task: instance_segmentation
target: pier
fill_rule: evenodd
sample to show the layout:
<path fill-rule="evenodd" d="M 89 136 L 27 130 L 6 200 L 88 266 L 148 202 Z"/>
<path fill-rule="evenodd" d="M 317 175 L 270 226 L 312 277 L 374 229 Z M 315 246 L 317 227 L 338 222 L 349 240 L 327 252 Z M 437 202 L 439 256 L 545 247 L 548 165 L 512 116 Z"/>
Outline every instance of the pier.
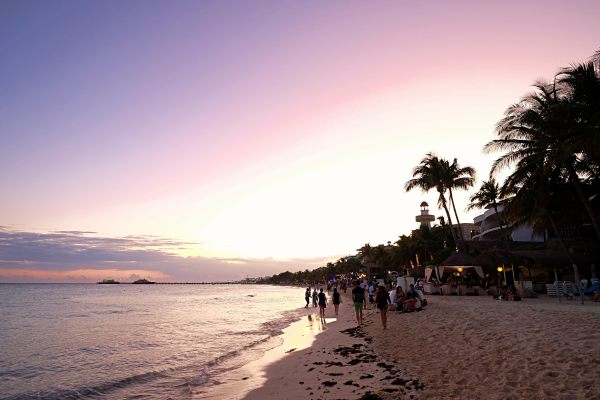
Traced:
<path fill-rule="evenodd" d="M 221 282 L 155 282 L 152 284 L 163 285 L 226 285 L 251 284 L 256 284 L 259 282 L 245 281 L 223 281 Z"/>

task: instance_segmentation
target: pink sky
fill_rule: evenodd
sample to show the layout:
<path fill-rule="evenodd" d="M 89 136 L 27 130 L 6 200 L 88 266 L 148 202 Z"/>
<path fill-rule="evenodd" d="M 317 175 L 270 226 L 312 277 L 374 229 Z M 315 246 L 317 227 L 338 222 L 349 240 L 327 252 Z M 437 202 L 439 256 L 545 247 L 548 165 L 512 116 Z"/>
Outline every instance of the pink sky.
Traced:
<path fill-rule="evenodd" d="M 279 2 L 70 2 L 37 3 L 24 1 L 0 4 L 0 56 L 4 61 L 0 76 L 2 135 L 0 150 L 0 181 L 5 189 L 0 203 L 0 224 L 19 231 L 87 230 L 102 236 L 155 235 L 196 244 L 187 246 L 184 255 L 204 258 L 293 259 L 325 259 L 353 253 L 361 244 L 391 242 L 415 227 L 414 218 L 423 199 L 435 205 L 436 194 L 404 193 L 402 187 L 413 168 L 428 150 L 477 168 L 480 180 L 487 176 L 492 157 L 480 153 L 505 109 L 527 92 L 536 78 L 550 78 L 562 67 L 587 58 L 600 48 L 600 5 L 597 1 L 489 2 Z M 240 275 L 264 272 L 240 266 Z M 465 206 L 469 192 L 456 197 Z M 471 220 L 476 213 L 464 214 L 463 221 Z"/>

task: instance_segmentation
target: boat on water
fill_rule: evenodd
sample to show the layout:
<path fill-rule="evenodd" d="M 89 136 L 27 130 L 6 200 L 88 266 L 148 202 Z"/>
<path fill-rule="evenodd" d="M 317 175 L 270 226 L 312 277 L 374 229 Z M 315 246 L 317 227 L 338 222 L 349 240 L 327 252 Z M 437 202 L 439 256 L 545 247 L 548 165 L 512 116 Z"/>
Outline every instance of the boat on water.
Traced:
<path fill-rule="evenodd" d="M 97 283 L 100 284 L 119 284 L 121 283 L 111 278 L 107 278 Z"/>
<path fill-rule="evenodd" d="M 133 282 L 131 283 L 136 284 L 154 284 L 155 282 L 150 281 L 146 279 L 140 279 Z"/>

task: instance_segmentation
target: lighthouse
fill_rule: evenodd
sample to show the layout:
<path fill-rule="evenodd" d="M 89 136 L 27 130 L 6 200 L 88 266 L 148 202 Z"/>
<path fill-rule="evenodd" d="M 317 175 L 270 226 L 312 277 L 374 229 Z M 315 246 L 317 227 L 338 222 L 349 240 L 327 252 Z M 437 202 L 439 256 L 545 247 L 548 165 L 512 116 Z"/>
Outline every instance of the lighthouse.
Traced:
<path fill-rule="evenodd" d="M 415 217 L 416 222 L 420 222 L 420 226 L 430 228 L 431 224 L 431 222 L 435 220 L 435 219 L 434 215 L 430 215 L 429 212 L 428 207 L 428 203 L 424 201 L 420 204 L 420 214 Z"/>

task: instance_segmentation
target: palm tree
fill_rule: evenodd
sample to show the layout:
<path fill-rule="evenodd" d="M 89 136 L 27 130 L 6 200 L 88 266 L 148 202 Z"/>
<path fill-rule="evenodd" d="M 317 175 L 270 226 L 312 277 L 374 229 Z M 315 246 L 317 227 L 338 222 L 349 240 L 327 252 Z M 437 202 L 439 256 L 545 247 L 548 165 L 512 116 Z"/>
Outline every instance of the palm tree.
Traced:
<path fill-rule="evenodd" d="M 380 244 L 373 248 L 373 259 L 376 273 L 380 275 L 382 274 L 382 268 L 389 266 L 390 255 L 386 246 L 382 244 Z"/>
<path fill-rule="evenodd" d="M 530 225 L 535 233 L 544 233 L 551 230 L 559 243 L 561 248 L 569 260 L 573 269 L 575 283 L 580 281 L 577 265 L 561 236 L 557 221 L 564 212 L 560 210 L 560 204 L 565 204 L 565 198 L 559 194 L 567 192 L 564 188 L 565 184 L 561 182 L 561 178 L 556 169 L 545 175 L 542 168 L 537 168 L 538 175 L 531 174 L 521 175 L 519 183 L 514 179 L 507 179 L 508 183 L 503 186 L 511 193 L 505 193 L 513 196 L 506 209 L 508 218 L 512 219 L 514 226 L 526 223 Z M 580 285 L 576 285 L 578 290 L 583 304 L 583 296 Z M 569 221 L 573 220 L 572 215 L 562 216 Z"/>
<path fill-rule="evenodd" d="M 584 189 L 588 181 L 597 182 L 600 153 L 600 51 L 590 62 L 573 66 L 562 71 L 549 83 L 537 82 L 534 86 L 534 92 L 508 108 L 496 129 L 499 138 L 488 143 L 483 148 L 487 151 L 507 151 L 492 165 L 492 175 L 505 166 L 514 165 L 514 171 L 506 180 L 502 188 L 503 193 L 522 193 L 521 198 L 533 197 L 533 205 L 528 219 L 542 221 L 554 231 L 568 257 L 571 257 L 560 237 L 554 214 L 558 208 L 550 209 L 543 206 L 540 194 L 552 197 L 553 193 L 548 188 L 554 183 L 567 183 L 573 186 L 580 202 L 593 226 L 597 236 L 600 238 L 600 226 Z M 576 264 L 572 262 L 575 278 L 578 283 L 578 272 Z M 537 197 L 531 193 L 525 194 L 528 190 L 536 190 Z"/>
<path fill-rule="evenodd" d="M 501 199 L 500 188 L 498 184 L 494 178 L 491 178 L 487 181 L 483 181 L 478 191 L 470 197 L 470 204 L 466 207 L 467 211 L 475 209 L 487 209 L 493 207 L 497 215 L 498 213 L 498 203 Z"/>
<path fill-rule="evenodd" d="M 419 188 L 424 192 L 434 189 L 439 193 L 438 203 L 444 210 L 448 219 L 450 230 L 455 244 L 459 243 L 452 227 L 452 219 L 447 205 L 447 201 L 445 197 L 446 186 L 445 185 L 447 172 L 445 163 L 432 153 L 427 153 L 418 166 L 414 167 L 412 175 L 414 177 L 406 182 L 404 187 L 407 192 L 415 188 Z"/>
<path fill-rule="evenodd" d="M 469 166 L 465 167 L 461 167 L 459 166 L 456 158 L 454 158 L 453 163 L 449 164 L 447 160 L 441 160 L 444 165 L 445 172 L 444 183 L 449 192 L 449 196 L 456 218 L 459 234 L 465 251 L 468 250 L 456 208 L 452 189 L 461 189 L 465 190 L 473 186 L 475 179 L 475 169 Z"/>
<path fill-rule="evenodd" d="M 367 243 L 357 250 L 358 254 L 357 255 L 360 260 L 362 265 L 366 266 L 367 271 L 367 277 L 369 277 L 370 269 L 374 266 L 375 258 L 375 253 L 374 248 L 369 244 L 371 243 Z"/>
<path fill-rule="evenodd" d="M 494 178 L 491 178 L 487 181 L 483 181 L 478 191 L 470 197 L 470 203 L 467 207 L 467 210 L 478 209 L 484 209 L 493 208 L 496 215 L 500 218 L 499 222 L 501 231 L 503 229 L 504 223 L 503 217 L 499 215 L 498 205 L 503 199 L 501 194 L 499 185 Z"/>
<path fill-rule="evenodd" d="M 569 124 L 570 134 L 568 145 L 572 153 L 573 162 L 565 165 L 570 181 L 575 189 L 600 238 L 600 227 L 586 195 L 583 191 L 582 182 L 588 181 L 597 184 L 599 181 L 598 170 L 600 166 L 600 50 L 589 62 L 575 65 L 561 71 L 557 77 L 558 81 L 562 88 L 564 107 L 568 109 L 570 118 Z"/>
<path fill-rule="evenodd" d="M 532 169 L 541 168 L 546 172 L 542 176 L 555 169 L 564 181 L 568 181 L 574 188 L 599 238 L 600 238 L 600 225 L 589 203 L 588 197 L 584 192 L 585 179 L 594 178 L 593 172 L 598 170 L 598 161 L 600 153 L 600 72 L 592 62 L 564 70 L 549 84 L 538 82 L 534 85 L 534 92 L 508 108 L 496 129 L 499 138 L 486 144 L 483 150 L 490 151 L 506 151 L 506 153 L 495 161 L 492 167 L 492 175 L 504 167 L 515 164 L 515 169 L 509 178 L 517 182 L 526 174 L 537 176 Z"/>

